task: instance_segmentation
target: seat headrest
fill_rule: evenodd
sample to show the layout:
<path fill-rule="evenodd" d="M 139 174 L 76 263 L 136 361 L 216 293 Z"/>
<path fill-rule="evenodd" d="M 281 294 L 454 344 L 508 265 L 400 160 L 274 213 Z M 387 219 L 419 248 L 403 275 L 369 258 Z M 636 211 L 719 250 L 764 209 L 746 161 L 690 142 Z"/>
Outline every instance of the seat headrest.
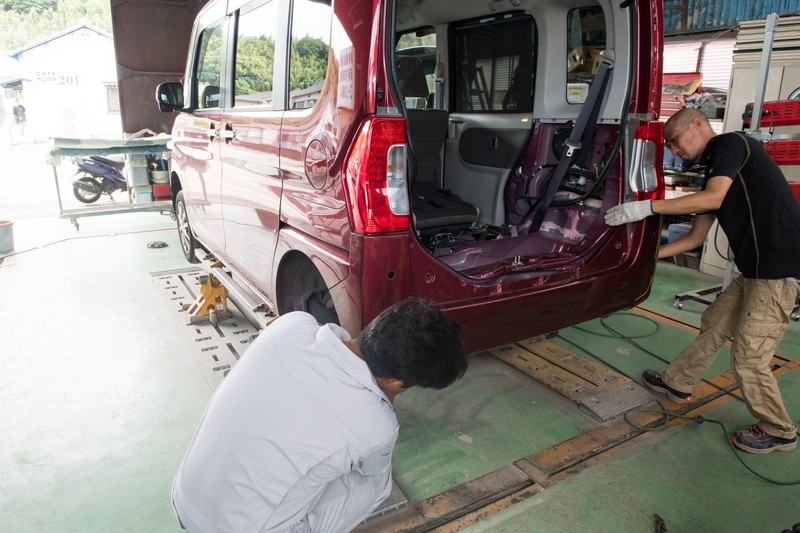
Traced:
<path fill-rule="evenodd" d="M 411 57 L 398 57 L 396 61 L 397 76 L 403 97 L 414 97 L 425 98 L 430 95 L 422 63 L 419 59 Z"/>

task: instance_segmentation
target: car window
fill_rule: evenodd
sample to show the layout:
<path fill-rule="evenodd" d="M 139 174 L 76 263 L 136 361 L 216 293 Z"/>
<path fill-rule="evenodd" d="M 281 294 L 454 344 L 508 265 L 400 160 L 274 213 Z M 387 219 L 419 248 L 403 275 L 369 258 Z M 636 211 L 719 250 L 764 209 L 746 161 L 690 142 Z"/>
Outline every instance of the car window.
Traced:
<path fill-rule="evenodd" d="M 397 38 L 395 58 L 401 58 L 405 57 L 418 59 L 421 63 L 427 84 L 429 94 L 433 95 L 437 91 L 436 82 L 436 43 L 437 43 L 435 30 L 431 25 L 411 31 L 399 34 Z M 406 108 L 429 108 L 434 106 L 430 98 L 415 96 L 405 96 L 405 104 Z"/>
<path fill-rule="evenodd" d="M 456 108 L 458 112 L 532 112 L 535 57 L 534 21 L 530 16 L 505 14 L 462 24 L 454 28 L 456 63 L 456 87 L 457 95 Z"/>
<path fill-rule="evenodd" d="M 568 14 L 567 27 L 567 98 L 569 103 L 583 103 L 586 99 L 589 88 L 597 73 L 606 45 L 606 31 L 605 20 L 602 9 L 598 5 L 570 10 Z"/>
<path fill-rule="evenodd" d="M 197 100 L 196 107 L 199 109 L 220 107 L 220 88 L 222 57 L 222 20 L 203 29 L 200 38 L 197 66 Z"/>
<path fill-rule="evenodd" d="M 234 107 L 240 107 L 257 105 L 271 107 L 273 103 L 273 80 L 275 53 L 275 38 L 278 25 L 278 1 L 269 1 L 255 7 L 251 4 L 240 11 L 237 28 L 236 52 L 234 78 Z"/>
<path fill-rule="evenodd" d="M 292 21 L 289 76 L 290 80 L 289 109 L 303 109 L 312 107 L 319 100 L 327 73 L 330 38 L 331 10 L 330 1 L 318 0 L 295 0 L 293 8 Z"/>

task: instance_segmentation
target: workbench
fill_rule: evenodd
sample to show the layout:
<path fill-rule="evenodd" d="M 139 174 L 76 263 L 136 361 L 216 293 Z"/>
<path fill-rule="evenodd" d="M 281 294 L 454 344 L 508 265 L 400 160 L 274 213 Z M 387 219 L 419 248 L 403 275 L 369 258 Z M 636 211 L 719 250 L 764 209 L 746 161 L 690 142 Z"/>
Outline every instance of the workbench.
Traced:
<path fill-rule="evenodd" d="M 78 218 L 82 217 L 145 211 L 154 211 L 174 217 L 172 203 L 168 201 L 156 201 L 135 203 L 129 194 L 128 202 L 111 205 L 87 205 L 87 207 L 74 209 L 64 209 L 62 201 L 57 169 L 63 157 L 94 156 L 105 156 L 115 154 L 124 154 L 128 160 L 127 166 L 129 189 L 131 185 L 130 173 L 134 170 L 129 166 L 132 156 L 158 155 L 161 159 L 169 159 L 162 154 L 169 153 L 168 143 L 171 137 L 164 135 L 154 137 L 123 139 L 91 139 L 69 138 L 52 138 L 53 144 L 49 154 L 48 162 L 53 168 L 54 177 L 59 207 L 59 217 L 69 219 L 75 227 L 79 229 Z M 142 171 L 147 171 L 145 166 Z"/>

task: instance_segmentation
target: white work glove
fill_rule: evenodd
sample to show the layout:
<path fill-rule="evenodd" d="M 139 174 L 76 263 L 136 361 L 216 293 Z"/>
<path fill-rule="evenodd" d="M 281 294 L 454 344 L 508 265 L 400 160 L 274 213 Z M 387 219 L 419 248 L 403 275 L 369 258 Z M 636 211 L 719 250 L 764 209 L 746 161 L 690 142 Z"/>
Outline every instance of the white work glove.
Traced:
<path fill-rule="evenodd" d="M 654 214 L 652 207 L 652 200 L 639 201 L 624 203 L 613 207 L 607 211 L 604 218 L 606 223 L 611 226 L 616 226 L 641 220 Z"/>

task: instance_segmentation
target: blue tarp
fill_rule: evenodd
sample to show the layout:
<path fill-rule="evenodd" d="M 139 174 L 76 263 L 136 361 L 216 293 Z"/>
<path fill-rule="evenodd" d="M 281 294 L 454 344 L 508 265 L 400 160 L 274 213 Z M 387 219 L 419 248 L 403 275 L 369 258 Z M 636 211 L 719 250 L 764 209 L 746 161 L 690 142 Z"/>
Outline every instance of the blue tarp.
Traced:
<path fill-rule="evenodd" d="M 800 0 L 664 0 L 664 28 L 666 36 L 671 36 L 692 33 L 719 31 L 733 27 L 742 22 L 747 21 L 764 19 L 773 12 L 782 15 L 793 13 L 800 11 Z M 684 8 L 686 12 L 686 28 L 682 23 Z"/>

